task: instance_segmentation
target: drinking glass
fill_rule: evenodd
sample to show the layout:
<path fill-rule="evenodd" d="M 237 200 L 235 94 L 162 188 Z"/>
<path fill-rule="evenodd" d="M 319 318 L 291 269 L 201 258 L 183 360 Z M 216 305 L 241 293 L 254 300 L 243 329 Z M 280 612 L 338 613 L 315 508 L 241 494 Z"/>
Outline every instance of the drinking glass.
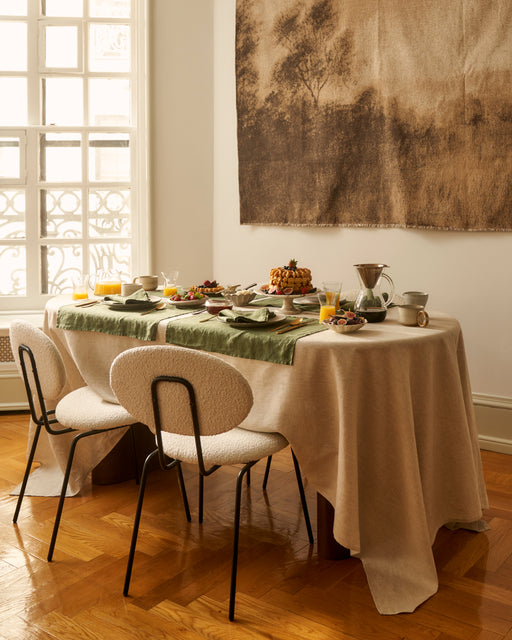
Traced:
<path fill-rule="evenodd" d="M 77 300 L 88 299 L 88 285 L 89 275 L 83 275 L 85 276 L 80 275 L 73 279 L 73 288 L 72 299 Z"/>
<path fill-rule="evenodd" d="M 322 290 L 318 294 L 320 305 L 320 310 L 319 321 L 320 323 L 331 315 L 335 315 L 339 301 L 341 288 L 341 281 L 329 281 L 322 283 Z"/>
<path fill-rule="evenodd" d="M 176 283 L 179 275 L 179 271 L 175 270 L 176 271 L 171 271 L 167 273 L 161 272 L 164 279 L 164 283 L 163 294 L 164 297 L 169 297 L 175 295 L 177 292 L 177 287 Z"/>

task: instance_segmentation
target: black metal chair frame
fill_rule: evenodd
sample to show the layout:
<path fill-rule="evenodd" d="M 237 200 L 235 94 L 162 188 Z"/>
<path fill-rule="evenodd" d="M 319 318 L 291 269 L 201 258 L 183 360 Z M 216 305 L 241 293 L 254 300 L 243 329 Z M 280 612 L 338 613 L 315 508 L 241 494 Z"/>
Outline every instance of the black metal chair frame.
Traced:
<path fill-rule="evenodd" d="M 42 427 L 44 426 L 47 432 L 52 435 L 59 435 L 77 431 L 68 427 L 61 429 L 54 429 L 51 425 L 58 424 L 58 420 L 51 416 L 55 415 L 55 410 L 48 410 L 42 392 L 38 370 L 33 352 L 27 345 L 21 344 L 18 349 L 19 358 L 23 376 L 31 417 L 36 427 L 30 451 L 12 522 L 17 523 L 19 513 L 24 496 Z M 121 425 L 123 426 L 80 432 L 72 440 L 66 466 L 50 544 L 47 559 L 52 561 L 56 541 L 76 447 L 79 441 L 86 437 L 130 426 L 135 459 L 135 477 L 138 485 L 139 477 L 137 461 L 137 454 L 133 429 L 133 425 Z M 34 403 L 32 390 L 30 384 L 25 359 L 26 355 L 29 358 L 38 400 L 42 415 L 38 417 Z"/>
<path fill-rule="evenodd" d="M 157 449 L 148 456 L 143 467 L 139 490 L 139 495 L 133 529 L 123 592 L 124 597 L 128 595 L 139 528 L 147 474 L 151 459 L 158 454 L 161 469 L 167 470 L 178 466 L 180 482 L 187 519 L 190 523 L 190 513 L 186 496 L 179 460 L 169 458 L 164 452 L 162 440 L 162 429 L 158 397 L 158 386 L 163 383 L 177 383 L 182 385 L 187 389 L 190 409 L 193 423 L 194 436 L 196 447 L 200 478 L 199 499 L 200 523 L 202 519 L 203 499 L 203 478 L 214 473 L 222 465 L 213 465 L 207 469 L 204 464 L 195 391 L 189 380 L 178 376 L 161 375 L 154 378 L 151 385 L 152 402 L 155 425 Z M 244 477 L 259 460 L 247 462 L 238 473 L 236 487 L 231 579 L 229 605 L 229 620 L 234 621 L 240 522 L 241 500 L 243 481 Z M 292 449 L 294 467 L 310 545 L 314 542 L 313 534 L 298 461 Z M 271 463 L 267 458 L 267 469 Z"/>

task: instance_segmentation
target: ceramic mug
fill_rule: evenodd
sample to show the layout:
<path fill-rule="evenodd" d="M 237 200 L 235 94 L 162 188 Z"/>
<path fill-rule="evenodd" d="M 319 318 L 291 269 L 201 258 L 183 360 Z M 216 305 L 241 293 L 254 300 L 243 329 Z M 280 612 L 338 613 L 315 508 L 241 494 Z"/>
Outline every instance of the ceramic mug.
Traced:
<path fill-rule="evenodd" d="M 157 289 L 158 285 L 158 276 L 150 275 L 146 275 L 144 276 L 138 276 L 133 279 L 133 283 L 140 283 L 144 289 L 144 290 L 149 291 L 153 291 Z"/>
<path fill-rule="evenodd" d="M 398 313 L 399 321 L 402 325 L 425 327 L 429 324 L 429 316 L 422 305 L 410 304 L 398 305 Z"/>
<path fill-rule="evenodd" d="M 134 293 L 138 290 L 142 288 L 142 285 L 137 283 L 122 283 L 121 286 L 121 295 L 125 297 L 128 296 L 132 295 Z"/>
<path fill-rule="evenodd" d="M 427 303 L 428 298 L 428 294 L 424 292 L 416 291 L 407 291 L 402 294 L 403 295 L 405 304 L 419 305 L 425 307 Z"/>

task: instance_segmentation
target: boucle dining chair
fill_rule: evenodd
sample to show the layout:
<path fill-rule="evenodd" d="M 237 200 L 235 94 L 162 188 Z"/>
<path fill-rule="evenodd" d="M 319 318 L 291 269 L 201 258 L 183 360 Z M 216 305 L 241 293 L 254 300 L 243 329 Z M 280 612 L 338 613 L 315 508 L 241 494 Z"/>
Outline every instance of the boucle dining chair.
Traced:
<path fill-rule="evenodd" d="M 238 427 L 252 408 L 253 400 L 252 392 L 248 382 L 234 367 L 213 355 L 190 349 L 168 345 L 154 345 L 127 350 L 116 357 L 111 367 L 110 384 L 120 403 L 138 420 L 144 423 L 156 434 L 157 449 L 146 458 L 141 477 L 138 502 L 134 522 L 123 593 L 128 595 L 145 490 L 147 470 L 153 458 L 157 455 L 162 468 L 172 468 L 178 461 L 197 464 L 201 477 L 208 476 L 224 465 L 243 465 L 238 474 L 236 483 L 232 562 L 229 607 L 229 619 L 234 620 L 242 487 L 245 475 L 255 463 L 285 448 L 289 443 L 283 435 L 273 432 L 258 432 Z M 292 450 L 297 481 L 308 534 L 309 542 L 313 544 L 313 536 L 298 462 Z"/>
<path fill-rule="evenodd" d="M 52 560 L 74 456 L 78 442 L 87 437 L 128 426 L 132 427 L 137 421 L 120 405 L 104 401 L 97 393 L 87 386 L 75 390 L 61 397 L 66 380 L 65 367 L 57 347 L 45 333 L 28 322 L 18 320 L 11 322 L 9 331 L 11 347 L 17 367 L 24 381 L 31 418 L 35 427 L 24 475 L 21 485 L 14 515 L 13 522 L 17 522 L 42 428 L 51 436 L 76 433 L 71 442 L 48 553 L 48 561 Z M 138 471 L 135 476 L 138 482 Z M 48 406 L 56 406 L 50 410 Z"/>

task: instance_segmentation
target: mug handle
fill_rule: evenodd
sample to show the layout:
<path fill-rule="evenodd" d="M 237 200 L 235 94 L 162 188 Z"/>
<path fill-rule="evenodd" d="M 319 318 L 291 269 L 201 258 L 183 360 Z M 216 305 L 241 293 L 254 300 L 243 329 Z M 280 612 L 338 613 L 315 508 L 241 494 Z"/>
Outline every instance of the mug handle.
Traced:
<path fill-rule="evenodd" d="M 426 327 L 429 323 L 429 317 L 428 313 L 424 310 L 419 310 L 417 313 L 417 323 L 419 327 Z"/>
<path fill-rule="evenodd" d="M 134 278 L 133 279 L 132 283 L 137 283 L 139 278 L 138 276 Z"/>

